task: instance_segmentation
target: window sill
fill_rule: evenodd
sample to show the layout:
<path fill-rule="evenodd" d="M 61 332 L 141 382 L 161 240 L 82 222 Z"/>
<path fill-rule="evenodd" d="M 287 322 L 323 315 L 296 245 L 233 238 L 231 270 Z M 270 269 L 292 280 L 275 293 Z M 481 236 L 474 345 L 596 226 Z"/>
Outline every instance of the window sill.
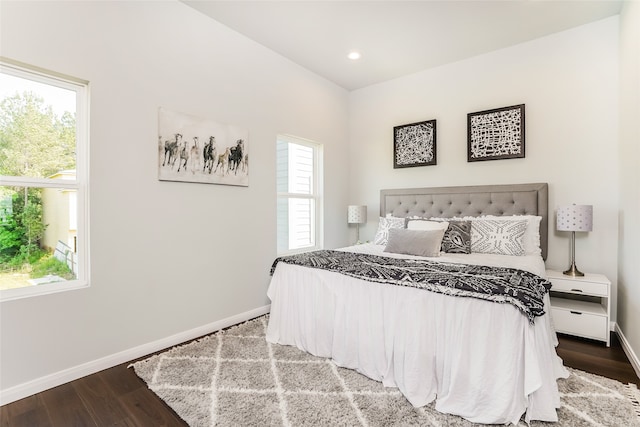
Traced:
<path fill-rule="evenodd" d="M 0 290 L 0 302 L 10 301 L 38 296 L 79 289 L 86 288 L 90 285 L 87 282 L 79 280 L 70 280 L 72 281 L 57 282 L 11 289 Z"/>

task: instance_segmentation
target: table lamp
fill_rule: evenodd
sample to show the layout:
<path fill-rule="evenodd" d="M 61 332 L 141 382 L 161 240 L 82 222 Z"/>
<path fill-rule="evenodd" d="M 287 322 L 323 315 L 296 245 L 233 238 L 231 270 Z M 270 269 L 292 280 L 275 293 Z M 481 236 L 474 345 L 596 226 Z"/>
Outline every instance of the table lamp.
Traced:
<path fill-rule="evenodd" d="M 367 223 L 367 207 L 364 205 L 348 205 L 348 224 L 356 224 L 356 243 L 359 243 L 359 225 Z"/>
<path fill-rule="evenodd" d="M 571 231 L 571 264 L 568 270 L 563 272 L 565 275 L 574 276 L 584 276 L 584 274 L 577 269 L 575 262 L 575 232 L 587 232 L 592 231 L 593 213 L 593 209 L 591 205 L 576 205 L 572 205 L 559 207 L 557 211 L 557 216 L 556 229 L 559 231 Z"/>

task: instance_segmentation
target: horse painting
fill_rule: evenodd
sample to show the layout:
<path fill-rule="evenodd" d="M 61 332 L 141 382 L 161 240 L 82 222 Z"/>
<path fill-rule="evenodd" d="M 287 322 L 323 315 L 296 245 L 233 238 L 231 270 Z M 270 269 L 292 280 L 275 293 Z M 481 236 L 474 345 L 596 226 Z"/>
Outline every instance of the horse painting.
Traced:
<path fill-rule="evenodd" d="M 207 168 L 210 175 L 214 166 L 214 162 L 216 161 L 217 151 L 215 144 L 215 136 L 210 136 L 208 144 L 207 142 L 203 149 L 203 155 L 204 161 L 203 168 L 202 172 L 204 173 Z"/>
<path fill-rule="evenodd" d="M 182 136 L 179 132 L 174 135 L 175 140 L 171 141 L 172 140 L 165 140 L 164 147 L 164 160 L 162 166 L 168 163 L 171 167 L 175 163 L 177 150 L 179 143 L 182 138 Z M 168 156 L 168 162 L 166 161 Z"/>
<path fill-rule="evenodd" d="M 248 157 L 249 147 L 249 135 L 247 130 L 235 125 L 220 123 L 213 120 L 173 111 L 160 107 L 158 110 L 157 157 L 158 180 L 163 181 L 189 182 L 209 184 L 219 184 L 245 187 L 249 185 Z"/>
<path fill-rule="evenodd" d="M 242 171 L 246 173 L 248 173 L 249 159 L 249 158 L 248 154 L 245 154 L 244 159 L 242 163 Z"/>
<path fill-rule="evenodd" d="M 225 175 L 225 169 L 226 167 L 226 172 L 227 174 L 229 170 L 228 161 L 229 163 L 230 149 L 231 148 L 227 147 L 224 153 L 218 156 L 218 160 L 216 166 L 214 170 L 214 174 L 217 170 L 220 165 L 220 170 L 222 175 Z"/>
<path fill-rule="evenodd" d="M 191 167 L 192 174 L 194 174 L 199 170 L 200 162 L 200 153 L 198 143 L 199 140 L 197 136 L 193 136 L 194 141 L 194 145 L 192 146 L 190 151 Z"/>
<path fill-rule="evenodd" d="M 180 152 L 180 161 L 179 163 L 178 172 L 180 172 L 181 166 L 185 171 L 186 169 L 189 157 L 189 152 L 187 149 L 187 141 L 185 141 L 183 147 Z"/>
<path fill-rule="evenodd" d="M 229 170 L 234 172 L 236 176 L 240 164 L 243 159 L 244 142 L 241 138 L 236 141 L 236 146 L 231 148 L 230 152 L 229 161 Z"/>

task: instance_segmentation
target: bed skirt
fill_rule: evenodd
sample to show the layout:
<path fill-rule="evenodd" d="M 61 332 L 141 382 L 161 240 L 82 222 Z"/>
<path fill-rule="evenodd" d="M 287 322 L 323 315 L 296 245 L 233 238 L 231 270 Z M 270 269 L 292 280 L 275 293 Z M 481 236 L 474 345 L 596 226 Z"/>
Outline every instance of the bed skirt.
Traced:
<path fill-rule="evenodd" d="M 353 369 L 389 387 L 397 387 L 413 406 L 419 407 L 435 401 L 436 411 L 458 415 L 470 421 L 480 423 L 518 423 L 523 414 L 526 420 L 557 421 L 556 409 L 561 405 L 556 380 L 569 375 L 555 351 L 557 339 L 548 314 L 538 317 L 532 325 L 520 311 L 511 305 L 469 298 L 454 297 L 417 289 L 369 282 L 341 275 L 334 272 L 280 263 L 274 272 L 267 294 L 272 301 L 267 336 L 268 342 L 293 346 L 317 356 L 331 358 L 338 366 Z M 548 294 L 544 305 L 549 306 Z"/>

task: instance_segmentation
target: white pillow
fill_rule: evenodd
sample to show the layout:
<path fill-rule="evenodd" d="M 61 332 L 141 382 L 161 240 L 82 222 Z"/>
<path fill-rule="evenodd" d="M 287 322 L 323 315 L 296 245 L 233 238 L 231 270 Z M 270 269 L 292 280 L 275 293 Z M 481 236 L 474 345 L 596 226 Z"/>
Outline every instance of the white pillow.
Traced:
<path fill-rule="evenodd" d="M 413 255 L 427 257 L 436 257 L 440 255 L 440 250 L 445 230 L 421 230 L 399 229 L 390 229 L 388 235 L 388 242 L 384 250 L 386 252 Z"/>
<path fill-rule="evenodd" d="M 389 231 L 391 229 L 405 229 L 405 218 L 389 217 L 380 217 L 377 231 L 375 236 L 373 242 L 378 245 L 386 245 L 387 243 Z"/>
<path fill-rule="evenodd" d="M 424 219 L 409 219 L 407 222 L 407 229 L 414 230 L 421 230 L 425 231 L 434 230 L 447 230 L 449 223 L 445 221 L 432 221 Z"/>
<path fill-rule="evenodd" d="M 523 237 L 524 253 L 526 255 L 542 255 L 541 246 L 540 231 L 540 225 L 542 218 L 541 216 L 529 215 L 514 215 L 506 216 L 484 215 L 486 216 L 474 217 L 468 216 L 461 219 L 473 221 L 485 219 L 500 220 L 527 220 L 527 226 Z"/>
<path fill-rule="evenodd" d="M 527 219 L 510 220 L 481 218 L 471 222 L 471 252 L 480 253 L 521 256 L 525 254 L 523 239 L 528 223 Z"/>

